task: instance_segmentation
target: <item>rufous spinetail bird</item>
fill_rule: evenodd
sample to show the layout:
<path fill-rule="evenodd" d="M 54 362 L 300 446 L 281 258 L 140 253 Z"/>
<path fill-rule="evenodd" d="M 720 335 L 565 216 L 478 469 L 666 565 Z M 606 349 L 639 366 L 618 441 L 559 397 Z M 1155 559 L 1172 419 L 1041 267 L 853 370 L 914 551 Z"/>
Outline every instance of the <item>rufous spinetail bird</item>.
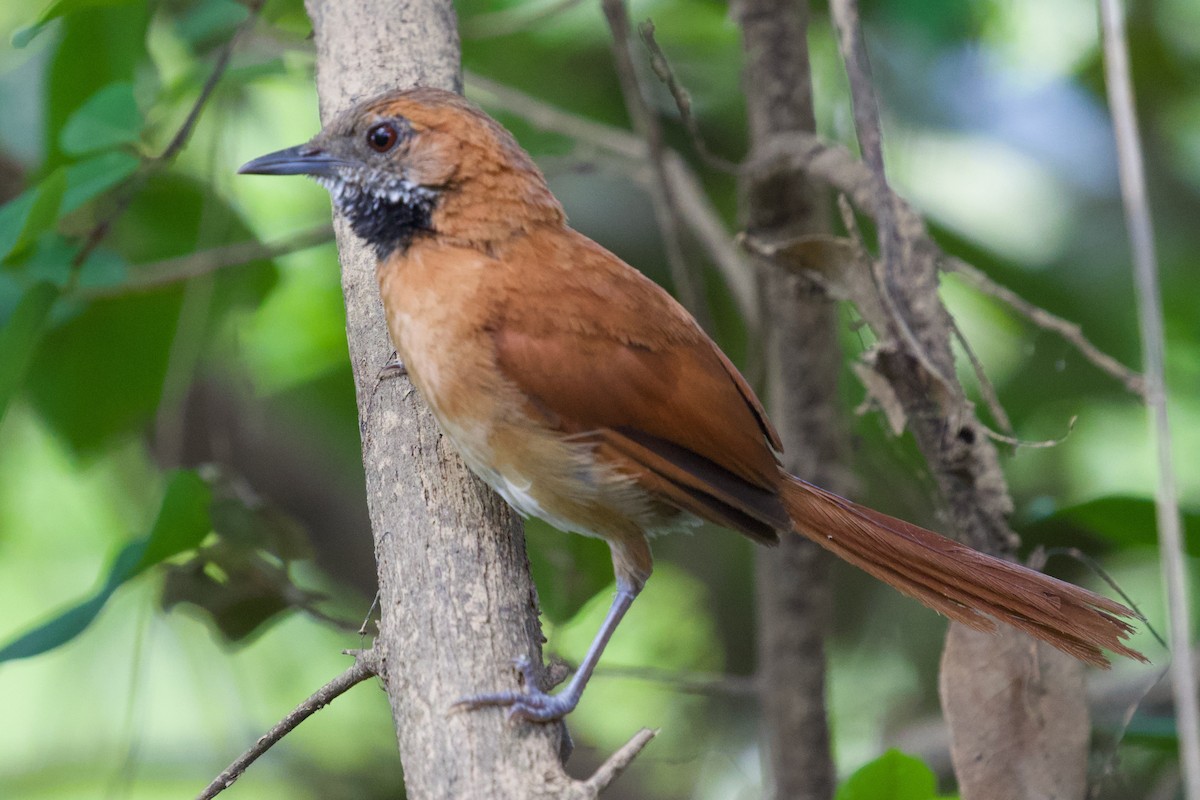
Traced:
<path fill-rule="evenodd" d="M 335 209 L 378 254 L 377 275 L 392 341 L 412 381 L 469 467 L 517 510 L 568 531 L 602 538 L 610 547 L 618 590 L 610 611 L 569 685 L 555 696 L 540 691 L 533 665 L 521 662 L 525 689 L 464 697 L 459 707 L 505 706 L 511 716 L 542 722 L 560 718 L 575 708 L 609 638 L 652 572 L 649 536 L 709 521 L 767 545 L 796 532 L 953 620 L 989 631 L 999 619 L 1088 663 L 1108 666 L 1102 649 L 1145 660 L 1122 642 L 1134 629 L 1121 618 L 1136 615 L 1119 603 L 841 498 L 788 473 L 780 466 L 781 441 L 750 386 L 687 311 L 659 286 L 571 227 L 533 160 L 503 127 L 459 95 L 430 87 L 377 95 L 340 114 L 309 142 L 245 163 L 240 173 L 311 176 L 330 191 Z"/>

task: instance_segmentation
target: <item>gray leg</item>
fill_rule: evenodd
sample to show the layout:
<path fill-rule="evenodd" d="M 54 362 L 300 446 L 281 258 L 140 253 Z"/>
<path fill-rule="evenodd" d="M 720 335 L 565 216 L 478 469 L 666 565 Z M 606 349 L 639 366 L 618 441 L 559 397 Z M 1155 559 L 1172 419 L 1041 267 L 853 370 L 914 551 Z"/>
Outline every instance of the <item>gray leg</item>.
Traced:
<path fill-rule="evenodd" d="M 618 591 L 606 617 L 579 667 L 565 689 L 554 695 L 543 692 L 538 686 L 538 669 L 527 659 L 523 657 L 517 660 L 516 665 L 524 673 L 525 690 L 481 694 L 467 697 L 455 702 L 454 709 L 472 710 L 492 706 L 508 707 L 508 719 L 523 719 L 536 722 L 547 722 L 561 719 L 576 707 L 602 653 L 615 630 L 639 591 L 618 579 Z"/>

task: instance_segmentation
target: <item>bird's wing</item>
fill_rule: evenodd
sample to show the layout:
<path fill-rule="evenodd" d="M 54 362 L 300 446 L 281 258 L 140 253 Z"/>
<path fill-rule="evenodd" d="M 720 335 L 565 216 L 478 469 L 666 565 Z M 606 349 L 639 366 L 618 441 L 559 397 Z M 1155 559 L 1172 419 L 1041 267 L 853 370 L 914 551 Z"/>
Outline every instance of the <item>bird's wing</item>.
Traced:
<path fill-rule="evenodd" d="M 746 381 L 682 308 L 666 292 L 603 249 L 580 236 L 560 253 L 542 251 L 539 256 L 570 255 L 569 266 L 557 259 L 555 281 L 522 281 L 523 309 L 539 309 L 533 314 L 506 313 L 491 329 L 499 368 L 527 396 L 528 410 L 565 434 L 596 437 L 609 455 L 635 465 L 644 473 L 646 486 L 686 510 L 761 539 L 775 539 L 774 530 L 790 527 L 778 493 L 781 475 L 775 452 L 780 449 L 778 436 Z"/>

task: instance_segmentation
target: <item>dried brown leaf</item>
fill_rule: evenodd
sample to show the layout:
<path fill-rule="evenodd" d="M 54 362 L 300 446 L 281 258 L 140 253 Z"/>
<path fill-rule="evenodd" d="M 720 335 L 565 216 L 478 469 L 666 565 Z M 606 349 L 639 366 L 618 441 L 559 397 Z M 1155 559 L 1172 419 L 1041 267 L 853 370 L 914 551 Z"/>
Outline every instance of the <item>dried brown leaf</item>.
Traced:
<path fill-rule="evenodd" d="M 939 686 L 943 710 L 950 729 L 952 758 L 963 800 L 1081 800 L 1087 795 L 1086 775 L 1090 725 L 1081 663 L 1045 644 L 1038 643 L 1009 626 L 1000 625 L 996 634 L 982 633 L 953 622 L 942 657 Z"/>

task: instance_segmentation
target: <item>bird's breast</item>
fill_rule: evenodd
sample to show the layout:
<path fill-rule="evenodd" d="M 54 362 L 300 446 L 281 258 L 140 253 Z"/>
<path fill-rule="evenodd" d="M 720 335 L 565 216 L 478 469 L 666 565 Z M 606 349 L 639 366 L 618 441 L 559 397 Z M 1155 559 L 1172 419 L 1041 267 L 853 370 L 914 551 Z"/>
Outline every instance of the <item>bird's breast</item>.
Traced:
<path fill-rule="evenodd" d="M 378 275 L 392 341 L 413 382 L 469 468 L 523 514 L 538 517 L 563 530 L 608 538 L 627 535 L 634 529 L 649 531 L 677 526 L 679 513 L 656 500 L 638 483 L 636 471 L 605 457 L 586 436 L 569 436 L 552 426 L 515 384 L 505 376 L 497 361 L 494 333 L 497 276 L 485 270 L 501 268 L 479 254 L 465 253 L 454 259 L 439 253 L 435 259 L 418 250 L 383 262 Z"/>

